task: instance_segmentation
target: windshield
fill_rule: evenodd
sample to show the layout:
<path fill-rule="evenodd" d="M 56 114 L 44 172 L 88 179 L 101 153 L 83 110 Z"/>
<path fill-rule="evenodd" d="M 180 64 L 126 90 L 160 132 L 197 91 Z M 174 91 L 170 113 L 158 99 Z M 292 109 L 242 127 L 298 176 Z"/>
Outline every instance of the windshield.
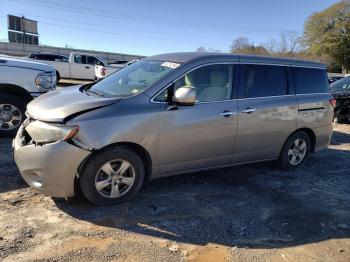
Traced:
<path fill-rule="evenodd" d="M 350 89 L 350 77 L 346 77 L 342 79 L 341 79 L 330 84 L 330 90 L 333 91 L 349 91 Z"/>
<path fill-rule="evenodd" d="M 151 61 L 143 60 L 135 63 L 118 71 L 93 85 L 90 89 L 90 91 L 100 94 L 104 96 L 120 96 L 125 97 L 137 94 L 141 92 L 150 86 L 161 78 L 165 75 L 179 66 L 180 64 L 176 63 L 161 61 Z"/>

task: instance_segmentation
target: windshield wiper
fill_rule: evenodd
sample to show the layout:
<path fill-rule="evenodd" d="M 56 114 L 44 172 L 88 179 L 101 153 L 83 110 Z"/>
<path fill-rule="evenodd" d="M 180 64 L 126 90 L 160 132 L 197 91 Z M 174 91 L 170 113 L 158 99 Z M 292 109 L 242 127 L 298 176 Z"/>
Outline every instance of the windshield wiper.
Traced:
<path fill-rule="evenodd" d="M 86 91 L 87 93 L 91 93 L 99 97 L 104 97 L 104 95 L 100 93 L 90 89 L 87 89 Z"/>

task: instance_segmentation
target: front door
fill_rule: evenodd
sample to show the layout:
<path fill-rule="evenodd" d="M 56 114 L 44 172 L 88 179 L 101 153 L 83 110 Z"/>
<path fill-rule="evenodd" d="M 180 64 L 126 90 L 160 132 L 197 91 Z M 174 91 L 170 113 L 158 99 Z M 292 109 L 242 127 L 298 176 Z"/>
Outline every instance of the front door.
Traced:
<path fill-rule="evenodd" d="M 89 56 L 77 54 L 76 53 L 74 57 L 74 61 L 70 66 L 71 74 L 71 78 L 81 79 L 92 80 L 94 79 L 95 71 L 95 67 L 93 64 L 89 64 L 88 60 Z"/>
<path fill-rule="evenodd" d="M 238 108 L 239 113 L 238 118 L 238 126 L 234 157 L 234 162 L 238 163 L 278 158 L 282 147 L 288 136 L 297 128 L 298 104 L 292 88 L 292 82 L 288 81 L 289 70 L 287 66 L 261 65 L 246 64 L 240 66 L 240 78 Z"/>
<path fill-rule="evenodd" d="M 196 87 L 197 101 L 194 106 L 179 106 L 171 107 L 166 103 L 162 103 L 162 112 L 160 120 L 159 158 L 160 167 L 160 173 L 167 174 L 220 166 L 231 164 L 237 125 L 237 100 L 231 99 L 234 74 L 233 73 L 234 65 L 223 64 L 221 65 L 207 65 L 190 72 L 173 84 L 171 88 L 175 90 L 181 86 L 188 85 Z M 164 101 L 169 91 L 165 90 L 154 101 Z"/>

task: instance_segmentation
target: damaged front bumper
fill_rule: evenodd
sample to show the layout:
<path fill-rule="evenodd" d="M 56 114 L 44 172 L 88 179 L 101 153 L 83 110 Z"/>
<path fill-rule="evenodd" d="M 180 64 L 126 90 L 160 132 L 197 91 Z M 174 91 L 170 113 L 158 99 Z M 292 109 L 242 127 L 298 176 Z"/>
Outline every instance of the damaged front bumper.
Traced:
<path fill-rule="evenodd" d="M 27 184 L 43 193 L 43 194 L 55 197 L 70 197 L 75 195 L 74 183 L 78 168 L 83 161 L 91 152 L 81 148 L 66 141 L 61 141 L 40 145 L 33 143 L 27 143 L 26 135 L 23 126 L 21 126 L 13 142 L 14 158 L 16 163 L 23 178 Z"/>

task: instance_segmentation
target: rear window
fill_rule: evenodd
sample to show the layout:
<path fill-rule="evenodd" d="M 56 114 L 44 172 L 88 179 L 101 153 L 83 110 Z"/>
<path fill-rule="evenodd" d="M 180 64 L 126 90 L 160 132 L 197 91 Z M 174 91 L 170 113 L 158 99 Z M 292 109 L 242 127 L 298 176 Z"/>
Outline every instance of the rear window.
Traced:
<path fill-rule="evenodd" d="M 320 93 L 327 93 L 329 92 L 329 88 L 327 74 L 325 69 L 310 68 L 294 67 L 292 69 L 295 88 L 296 94 Z"/>
<path fill-rule="evenodd" d="M 246 98 L 262 97 L 273 96 L 279 96 L 288 94 L 288 90 L 286 69 L 284 66 L 256 65 L 242 65 L 243 85 L 241 97 Z"/>

